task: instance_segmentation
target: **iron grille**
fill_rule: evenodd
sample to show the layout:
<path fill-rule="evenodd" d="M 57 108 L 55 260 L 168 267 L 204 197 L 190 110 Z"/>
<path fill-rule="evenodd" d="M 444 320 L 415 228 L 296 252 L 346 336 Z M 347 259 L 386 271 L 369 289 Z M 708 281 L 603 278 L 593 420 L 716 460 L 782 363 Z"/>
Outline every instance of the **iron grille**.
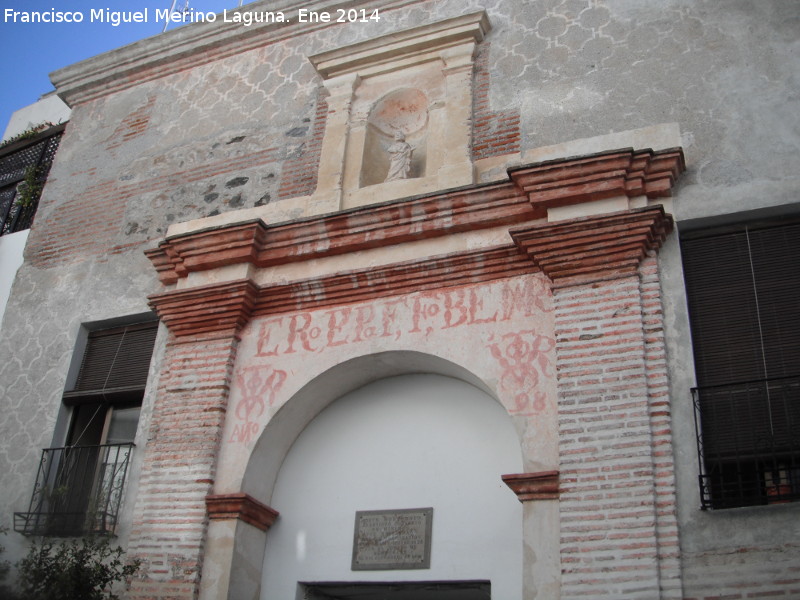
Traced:
<path fill-rule="evenodd" d="M 78 446 L 44 449 L 42 455 L 28 512 L 19 512 L 14 514 L 14 527 L 16 531 L 25 535 L 69 537 L 87 535 L 109 535 L 114 533 L 121 504 L 133 443 L 92 446 Z"/>
<path fill-rule="evenodd" d="M 28 139 L 12 143 L 0 150 L 0 236 L 31 228 L 38 204 L 38 198 L 31 204 L 24 206 L 17 202 L 19 185 L 24 182 L 30 173 L 37 185 L 42 186 L 47 178 L 64 130 L 64 125 L 58 125 Z"/>
<path fill-rule="evenodd" d="M 695 421 L 700 462 L 700 483 L 702 508 L 727 508 L 789 502 L 800 500 L 800 376 L 794 376 L 753 381 L 735 384 L 711 386 L 692 389 L 695 411 Z"/>

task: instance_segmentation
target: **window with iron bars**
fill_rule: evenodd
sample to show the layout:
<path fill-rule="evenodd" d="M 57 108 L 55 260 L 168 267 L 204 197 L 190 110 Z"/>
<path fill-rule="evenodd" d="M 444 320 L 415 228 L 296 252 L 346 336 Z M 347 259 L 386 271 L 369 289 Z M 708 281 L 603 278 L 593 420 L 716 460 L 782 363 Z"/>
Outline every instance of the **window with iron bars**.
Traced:
<path fill-rule="evenodd" d="M 64 123 L 49 128 L 27 138 L 10 143 L 0 148 L 0 236 L 31 228 L 38 205 L 39 194 L 47 178 L 65 127 Z"/>
<path fill-rule="evenodd" d="M 784 219 L 780 222 L 750 223 L 684 235 L 681 241 L 698 387 L 692 389 L 699 459 L 701 506 L 707 510 L 800 501 L 800 221 Z"/>
<path fill-rule="evenodd" d="M 28 511 L 14 514 L 14 529 L 25 535 L 70 536 L 114 534 L 117 525 L 138 424 L 140 410 L 158 323 L 149 322 L 123 327 L 90 332 L 75 387 L 64 394 L 63 401 L 71 409 L 71 422 L 65 446 L 43 449 Z"/>

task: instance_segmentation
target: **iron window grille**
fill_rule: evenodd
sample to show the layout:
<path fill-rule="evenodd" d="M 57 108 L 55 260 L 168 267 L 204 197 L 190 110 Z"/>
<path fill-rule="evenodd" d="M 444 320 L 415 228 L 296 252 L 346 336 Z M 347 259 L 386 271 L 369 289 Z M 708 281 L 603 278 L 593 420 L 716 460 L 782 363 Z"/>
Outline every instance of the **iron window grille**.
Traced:
<path fill-rule="evenodd" d="M 14 530 L 25 535 L 63 537 L 89 535 L 109 535 L 115 532 L 131 455 L 134 445 L 127 443 L 90 446 L 76 446 L 44 449 L 42 455 L 30 504 L 27 512 L 17 512 L 14 516 Z"/>
<path fill-rule="evenodd" d="M 800 376 L 796 376 L 692 389 L 695 411 L 695 424 L 700 458 L 699 469 L 702 508 L 726 508 L 783 503 L 800 500 Z"/>
<path fill-rule="evenodd" d="M 20 185 L 32 180 L 39 187 L 44 186 L 66 125 L 60 124 L 49 128 L 29 138 L 17 141 L 0 148 L 0 236 L 31 228 L 38 205 L 38 194 L 35 195 L 34 201 L 26 204 L 19 202 Z"/>

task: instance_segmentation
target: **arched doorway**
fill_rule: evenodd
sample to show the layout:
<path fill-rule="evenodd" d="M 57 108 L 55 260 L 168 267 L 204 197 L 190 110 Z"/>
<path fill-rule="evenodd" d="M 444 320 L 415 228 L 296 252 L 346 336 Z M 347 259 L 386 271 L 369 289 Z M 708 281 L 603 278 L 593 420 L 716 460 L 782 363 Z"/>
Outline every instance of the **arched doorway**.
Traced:
<path fill-rule="evenodd" d="M 403 598 L 413 591 L 428 593 L 431 600 L 449 598 L 457 591 L 486 595 L 490 587 L 492 598 L 521 599 L 522 565 L 522 507 L 500 478 L 501 474 L 519 472 L 523 466 L 519 441 L 510 418 L 499 403 L 483 391 L 464 381 L 435 374 L 411 374 L 384 378 L 342 395 L 314 418 L 292 444 L 279 470 L 270 504 L 282 515 L 268 532 L 260 598 L 293 598 L 335 587 L 355 593 L 369 590 L 358 585 L 370 584 L 379 593 L 388 584 L 391 598 Z M 352 570 L 355 512 L 416 509 L 424 507 L 433 508 L 429 569 L 390 568 L 375 570 Z"/>

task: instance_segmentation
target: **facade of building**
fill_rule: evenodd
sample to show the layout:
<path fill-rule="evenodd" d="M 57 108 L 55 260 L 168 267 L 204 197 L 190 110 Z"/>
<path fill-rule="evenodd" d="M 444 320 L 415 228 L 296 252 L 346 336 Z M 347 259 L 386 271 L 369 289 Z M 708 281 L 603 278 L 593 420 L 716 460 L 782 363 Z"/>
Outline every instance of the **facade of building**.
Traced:
<path fill-rule="evenodd" d="M 46 180 L 64 128 L 63 123 L 69 119 L 69 109 L 57 96 L 51 95 L 15 112 L 10 119 L 0 143 L 0 323 L 17 270 L 23 261 L 23 252 L 31 224 L 35 215 L 39 196 Z"/>
<path fill-rule="evenodd" d="M 143 565 L 125 593 L 129 599 L 445 598 L 519 600 L 567 598 L 694 599 L 800 596 L 800 358 L 798 152 L 800 6 L 788 1 L 743 2 L 590 0 L 322 0 L 315 2 L 257 2 L 62 69 L 50 77 L 72 112 L 42 196 L 5 312 L 0 351 L 4 410 L 0 419 L 0 522 L 12 528 L 5 544 L 11 559 L 22 556 L 31 538 L 109 534 Z"/>

